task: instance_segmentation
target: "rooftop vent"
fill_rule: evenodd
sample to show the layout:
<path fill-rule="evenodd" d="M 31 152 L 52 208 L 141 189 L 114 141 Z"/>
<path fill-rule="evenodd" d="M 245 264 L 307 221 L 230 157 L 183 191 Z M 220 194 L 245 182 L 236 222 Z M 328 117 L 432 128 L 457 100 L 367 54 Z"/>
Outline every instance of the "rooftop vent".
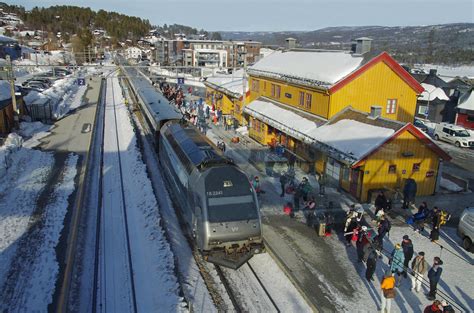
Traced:
<path fill-rule="evenodd" d="M 286 40 L 285 38 L 286 44 L 286 48 L 288 49 L 292 49 L 296 48 L 296 39 L 294 38 L 287 38 Z"/>
<path fill-rule="evenodd" d="M 367 37 L 361 37 L 354 40 L 351 46 L 351 51 L 356 54 L 364 54 L 370 51 L 371 49 L 371 45 L 372 39 Z"/>
<path fill-rule="evenodd" d="M 370 113 L 368 117 L 372 119 L 375 119 L 381 116 L 382 109 L 381 106 L 371 106 L 371 108 Z"/>

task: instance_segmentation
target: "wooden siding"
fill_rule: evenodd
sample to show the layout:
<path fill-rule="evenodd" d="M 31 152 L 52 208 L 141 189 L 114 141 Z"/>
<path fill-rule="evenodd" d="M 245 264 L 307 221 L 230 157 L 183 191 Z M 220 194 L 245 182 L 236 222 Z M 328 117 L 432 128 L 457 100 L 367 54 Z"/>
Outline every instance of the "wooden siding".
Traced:
<path fill-rule="evenodd" d="M 389 67 L 383 62 L 379 62 L 361 75 L 333 94 L 331 95 L 330 112 L 330 118 L 346 107 L 350 105 L 355 109 L 366 112 L 370 112 L 371 106 L 376 105 L 382 107 L 382 116 L 387 118 L 405 122 L 413 122 L 416 108 L 417 96 L 416 92 Z M 387 114 L 387 99 L 397 99 L 397 105 L 395 114 Z"/>
<path fill-rule="evenodd" d="M 5 134 L 5 135 L 10 133 L 14 125 L 13 105 L 11 104 L 8 105 L 2 109 L 0 109 L 0 134 Z"/>
<path fill-rule="evenodd" d="M 250 76 L 249 82 L 250 90 L 250 102 L 261 96 L 264 96 L 278 101 L 285 104 L 316 115 L 326 119 L 328 118 L 329 104 L 329 95 L 323 91 L 288 83 L 260 77 L 256 77 Z M 309 110 L 306 106 L 306 102 L 302 107 L 300 104 L 300 92 L 311 95 L 311 107 Z M 280 86 L 280 97 L 278 98 L 272 97 L 271 90 L 271 85 L 274 84 Z"/>
<path fill-rule="evenodd" d="M 207 103 L 211 105 L 213 104 L 215 107 L 221 109 L 224 115 L 231 115 L 238 120 L 240 125 L 246 125 L 247 123 L 242 114 L 243 110 L 242 97 L 240 98 L 232 97 L 211 87 L 207 86 L 206 89 L 206 95 Z M 245 105 L 246 105 L 250 102 L 249 98 L 251 97 L 247 94 Z M 214 93 L 214 99 L 212 96 Z"/>
<path fill-rule="evenodd" d="M 366 201 L 368 192 L 372 189 L 380 189 L 384 188 L 393 189 L 398 188 L 402 190 L 404 185 L 404 181 L 408 178 L 413 178 L 417 183 L 417 195 L 432 195 L 435 191 L 436 179 L 438 172 L 439 160 L 439 156 L 425 145 L 408 131 L 405 131 L 394 140 L 386 144 L 368 158 L 362 168 L 364 173 L 361 197 L 360 201 Z M 389 168 L 390 164 L 396 166 L 394 173 L 389 173 Z M 418 164 L 418 170 L 414 170 L 415 164 Z"/>

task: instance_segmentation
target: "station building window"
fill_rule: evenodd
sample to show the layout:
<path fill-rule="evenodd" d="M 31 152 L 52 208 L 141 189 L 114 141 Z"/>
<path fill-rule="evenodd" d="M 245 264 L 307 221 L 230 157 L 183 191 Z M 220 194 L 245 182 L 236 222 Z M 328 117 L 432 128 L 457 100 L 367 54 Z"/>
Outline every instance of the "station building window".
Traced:
<path fill-rule="evenodd" d="M 280 98 L 281 88 L 279 85 L 273 84 L 271 86 L 271 97 L 276 98 L 274 99 L 278 99 Z"/>
<path fill-rule="evenodd" d="M 387 100 L 386 113 L 389 114 L 395 114 L 397 109 L 397 99 L 389 99 Z"/>
<path fill-rule="evenodd" d="M 389 165 L 388 172 L 388 173 L 392 174 L 396 173 L 396 170 L 397 166 L 395 165 Z"/>
<path fill-rule="evenodd" d="M 259 80 L 254 80 L 256 79 L 252 80 L 252 91 L 255 92 L 259 92 L 259 88 L 260 82 Z"/>
<path fill-rule="evenodd" d="M 311 109 L 312 97 L 313 96 L 309 93 L 307 93 L 306 96 L 306 109 L 309 109 L 307 110 Z"/>

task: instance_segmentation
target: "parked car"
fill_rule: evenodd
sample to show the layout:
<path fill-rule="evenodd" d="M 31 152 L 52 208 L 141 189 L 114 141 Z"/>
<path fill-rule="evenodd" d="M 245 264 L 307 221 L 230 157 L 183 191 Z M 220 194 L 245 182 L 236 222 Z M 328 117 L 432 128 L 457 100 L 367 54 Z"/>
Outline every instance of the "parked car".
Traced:
<path fill-rule="evenodd" d="M 33 77 L 22 83 L 22 86 L 25 86 L 31 82 L 39 82 L 48 85 L 49 88 L 52 84 L 51 80 L 47 78 L 41 77 Z"/>
<path fill-rule="evenodd" d="M 473 247 L 472 243 L 474 239 L 474 207 L 468 207 L 462 212 L 459 223 L 458 228 L 458 233 L 463 241 L 463 247 L 469 251 Z"/>
<path fill-rule="evenodd" d="M 418 119 L 415 119 L 413 125 L 422 131 L 426 133 L 428 133 L 428 128 L 424 123 L 424 122 Z"/>
<path fill-rule="evenodd" d="M 454 144 L 458 147 L 470 147 L 474 148 L 474 139 L 466 129 L 460 126 L 455 125 L 446 123 L 441 123 L 436 125 L 434 135 L 435 140 L 442 140 Z"/>
<path fill-rule="evenodd" d="M 41 92 L 49 88 L 50 87 L 46 84 L 38 81 L 29 81 L 24 87 L 30 88 L 37 91 Z"/>

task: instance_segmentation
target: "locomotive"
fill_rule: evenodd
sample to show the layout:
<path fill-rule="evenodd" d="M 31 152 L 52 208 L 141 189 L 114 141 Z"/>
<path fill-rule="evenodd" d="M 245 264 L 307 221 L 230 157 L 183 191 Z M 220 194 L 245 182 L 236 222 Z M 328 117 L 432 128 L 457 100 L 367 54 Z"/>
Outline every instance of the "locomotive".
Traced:
<path fill-rule="evenodd" d="M 264 249 L 262 233 L 260 212 L 256 194 L 245 173 L 230 159 L 224 156 L 222 152 L 205 136 L 198 131 L 193 125 L 189 124 L 172 112 L 174 108 L 168 101 L 163 101 L 162 95 L 155 90 L 156 95 L 151 95 L 149 88 L 146 93 L 136 88 L 135 84 L 144 84 L 143 80 L 134 81 L 138 75 L 131 76 L 132 87 L 137 95 L 141 98 L 142 108 L 153 131 L 154 136 L 161 167 L 173 197 L 177 203 L 183 220 L 198 249 L 207 261 L 235 269 L 241 266 L 256 253 L 261 253 Z"/>

